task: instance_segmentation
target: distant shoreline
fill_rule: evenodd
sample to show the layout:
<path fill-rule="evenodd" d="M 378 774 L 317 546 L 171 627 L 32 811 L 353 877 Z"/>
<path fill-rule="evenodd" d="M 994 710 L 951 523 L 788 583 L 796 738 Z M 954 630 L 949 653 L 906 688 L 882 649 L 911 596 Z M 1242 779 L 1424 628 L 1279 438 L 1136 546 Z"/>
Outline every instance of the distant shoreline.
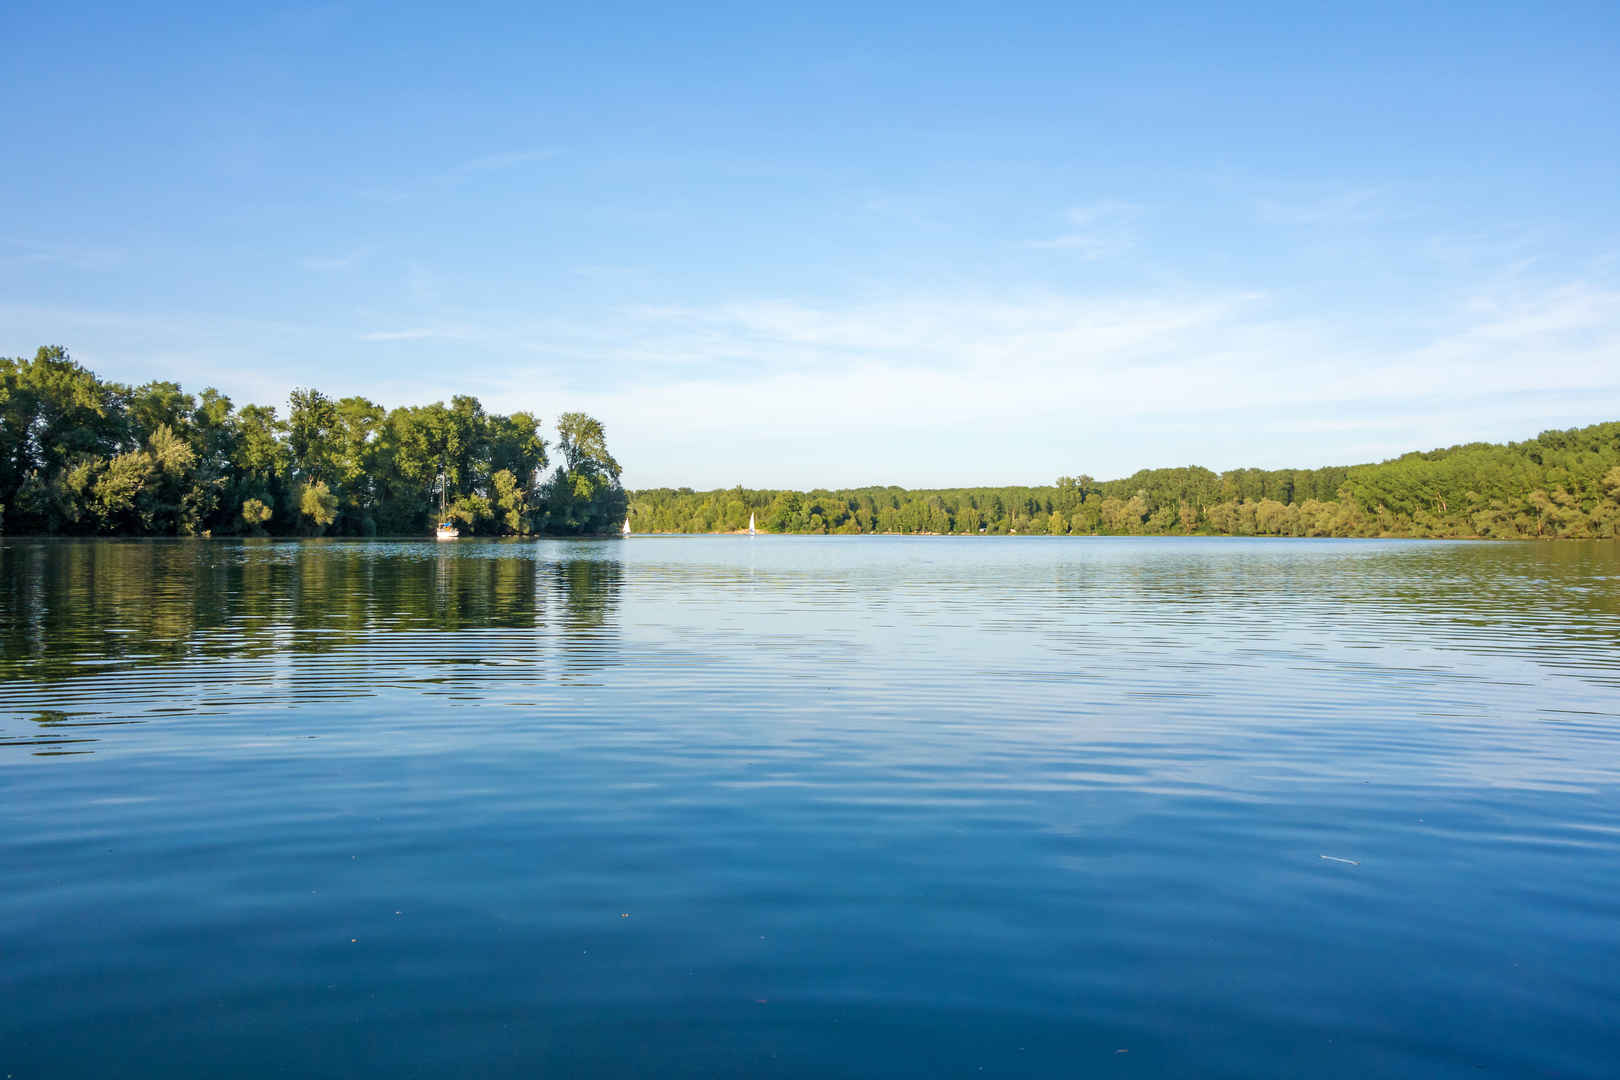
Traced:
<path fill-rule="evenodd" d="M 813 490 L 657 488 L 627 491 L 629 521 L 633 533 L 722 533 L 739 532 L 753 515 L 764 532 L 827 534 L 1343 537 L 1418 539 L 1609 539 L 1620 537 L 1620 422 L 1608 422 L 1504 444 L 1475 443 L 1410 454 L 1379 463 L 1306 469 L 1233 469 L 1218 473 L 1198 466 L 1146 469 L 1117 480 L 1099 481 L 1085 475 L 1059 477 L 1053 485 L 916 489 L 888 486 Z"/>
<path fill-rule="evenodd" d="M 751 522 L 770 534 L 1349 537 L 1407 539 L 1604 539 L 1620 537 L 1620 421 L 1544 433 L 1523 442 L 1465 444 L 1368 464 L 1301 469 L 1153 468 L 1114 480 L 1060 475 L 1052 485 L 910 490 L 889 485 L 841 489 L 625 489 L 601 422 L 580 412 L 558 414 L 554 449 L 533 413 L 487 413 L 475 397 L 389 409 L 358 395 L 335 400 L 310 387 L 291 390 L 285 417 L 272 406 L 238 406 L 211 388 L 195 396 L 164 380 L 133 386 L 101 379 L 57 346 L 46 346 L 32 360 L 0 358 L 0 534 L 24 535 L 425 537 L 447 519 L 472 536 L 607 536 L 615 533 L 720 535 L 745 532 Z"/>
<path fill-rule="evenodd" d="M 314 537 L 287 535 L 177 535 L 0 533 L 0 541 L 127 542 L 220 542 L 346 544 L 385 542 L 430 543 L 450 548 L 456 544 L 494 542 L 509 544 L 543 541 L 596 541 L 683 537 L 702 538 L 725 537 L 749 538 L 747 531 L 648 531 L 631 533 L 470 535 L 447 541 L 421 535 L 391 535 L 363 536 L 329 535 Z M 1133 534 L 1089 533 L 1046 534 L 897 532 L 851 533 L 757 532 L 755 539 L 814 537 L 833 540 L 853 540 L 877 538 L 919 538 L 965 540 L 1035 540 L 1090 539 L 1173 540 L 1382 540 L 1509 543 L 1588 542 L 1618 542 L 1620 537 L 1529 536 L 1499 537 L 1476 535 L 1417 535 L 1388 533 L 1347 536 L 1186 533 Z"/>

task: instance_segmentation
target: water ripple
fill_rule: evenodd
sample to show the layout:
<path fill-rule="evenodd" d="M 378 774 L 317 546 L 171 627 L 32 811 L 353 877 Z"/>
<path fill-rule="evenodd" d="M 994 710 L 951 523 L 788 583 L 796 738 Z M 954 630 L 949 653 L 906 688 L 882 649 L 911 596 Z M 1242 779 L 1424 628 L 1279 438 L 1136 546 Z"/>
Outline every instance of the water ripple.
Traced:
<path fill-rule="evenodd" d="M 1620 975 L 1620 609 L 1620 546 L 1350 541 L 669 537 L 606 542 L 0 542 L 0 1017 L 0 1056 L 18 1077 L 169 1074 L 1032 1075 L 1095 1071 L 1204 1076 L 1607 1075 L 1619 1052 Z"/>

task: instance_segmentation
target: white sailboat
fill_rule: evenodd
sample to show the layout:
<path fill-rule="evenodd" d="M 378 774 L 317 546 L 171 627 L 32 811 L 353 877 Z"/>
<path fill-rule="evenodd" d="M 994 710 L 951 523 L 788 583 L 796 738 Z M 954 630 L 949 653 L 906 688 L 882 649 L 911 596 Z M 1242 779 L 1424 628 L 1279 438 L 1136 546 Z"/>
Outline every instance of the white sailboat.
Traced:
<path fill-rule="evenodd" d="M 623 536 L 627 536 L 631 535 L 631 528 L 629 519 L 627 515 L 622 528 L 621 532 Z"/>
<path fill-rule="evenodd" d="M 748 529 L 748 534 L 752 536 L 756 535 L 755 522 L 755 516 L 751 511 Z"/>
<path fill-rule="evenodd" d="M 441 472 L 440 481 L 440 520 L 436 528 L 435 539 L 441 541 L 459 539 L 459 529 L 447 515 L 446 494 L 447 482 L 446 478 Z"/>

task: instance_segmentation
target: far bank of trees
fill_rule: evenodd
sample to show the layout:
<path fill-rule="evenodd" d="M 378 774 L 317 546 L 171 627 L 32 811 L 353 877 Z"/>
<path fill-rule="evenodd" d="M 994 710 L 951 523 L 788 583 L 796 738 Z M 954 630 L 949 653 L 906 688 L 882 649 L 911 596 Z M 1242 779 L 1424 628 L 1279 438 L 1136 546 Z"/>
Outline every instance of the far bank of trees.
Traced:
<path fill-rule="evenodd" d="M 613 531 L 625 515 L 626 497 L 600 422 L 582 413 L 564 413 L 557 418 L 556 466 L 538 418 L 526 412 L 490 414 L 474 396 L 389 410 L 361 396 L 333 399 L 314 389 L 294 389 L 283 415 L 276 406 L 240 406 L 211 388 L 193 396 L 171 381 L 133 387 L 100 379 L 58 347 L 43 347 L 30 359 L 0 358 L 0 526 L 12 533 L 151 535 L 251 534 L 300 535 L 422 535 L 430 531 L 442 505 L 467 533 L 491 535 L 538 533 L 584 534 Z"/>
<path fill-rule="evenodd" d="M 1532 440 L 1506 444 L 1477 443 L 1406 455 L 1383 463 L 1314 469 L 1241 469 L 1218 473 L 1196 466 L 1141 471 L 1127 478 L 1100 482 L 1086 475 L 1059 478 L 1053 486 L 919 490 L 885 487 L 816 491 L 655 489 L 630 492 L 630 520 L 635 531 L 705 532 L 742 530 L 752 512 L 763 530 L 798 533 L 1219 535 L 1368 537 L 1612 538 L 1620 535 L 1620 422 L 1544 433 Z"/>
<path fill-rule="evenodd" d="M 1052 486 L 915 490 L 887 487 L 812 491 L 655 489 L 626 493 L 600 422 L 579 412 L 558 416 L 554 446 L 531 413 L 490 414 L 474 396 L 390 410 L 361 396 L 333 399 L 307 387 L 293 390 L 285 407 L 235 404 L 211 388 L 194 396 L 170 381 L 131 386 L 101 379 L 53 346 L 28 359 L 0 358 L 0 528 L 15 534 L 200 535 L 426 535 L 441 507 L 471 535 L 612 533 L 627 514 L 637 532 L 707 532 L 743 530 L 752 514 L 766 531 L 801 533 L 1044 534 L 1610 538 L 1620 536 L 1620 421 L 1546 433 L 1520 443 L 1461 445 L 1348 468 L 1213 471 L 1195 466 L 1146 470 L 1116 481 L 1062 476 Z"/>

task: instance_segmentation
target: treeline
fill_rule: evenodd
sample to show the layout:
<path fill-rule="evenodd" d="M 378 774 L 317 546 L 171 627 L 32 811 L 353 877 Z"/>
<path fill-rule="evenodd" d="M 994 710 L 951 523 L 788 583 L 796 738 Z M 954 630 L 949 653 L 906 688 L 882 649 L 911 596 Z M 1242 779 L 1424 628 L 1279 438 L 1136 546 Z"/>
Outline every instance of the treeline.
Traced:
<path fill-rule="evenodd" d="M 612 531 L 625 515 L 626 496 L 601 423 L 581 413 L 563 413 L 558 420 L 555 470 L 537 417 L 525 412 L 489 414 L 474 396 L 456 396 L 450 402 L 388 409 L 361 396 L 332 399 L 314 389 L 294 389 L 283 417 L 274 406 L 237 406 L 213 388 L 193 397 L 174 382 L 154 381 L 135 387 L 100 379 L 58 347 L 43 347 L 30 359 L 0 358 L 0 526 L 12 533 L 150 535 L 423 535 L 432 529 L 442 503 L 466 533 L 492 535 L 539 533 L 585 534 Z"/>
<path fill-rule="evenodd" d="M 1377 464 L 1309 469 L 1212 471 L 1198 466 L 1144 470 L 1123 479 L 1099 482 L 1088 476 L 1060 477 L 1054 486 L 915 490 L 887 487 L 811 491 L 654 489 L 630 493 L 631 527 L 640 532 L 709 532 L 743 530 L 753 512 L 761 529 L 793 533 L 1225 535 L 1259 536 L 1571 538 L 1620 536 L 1620 422 L 1544 433 L 1532 440 L 1506 444 L 1475 443 L 1404 456 Z"/>

